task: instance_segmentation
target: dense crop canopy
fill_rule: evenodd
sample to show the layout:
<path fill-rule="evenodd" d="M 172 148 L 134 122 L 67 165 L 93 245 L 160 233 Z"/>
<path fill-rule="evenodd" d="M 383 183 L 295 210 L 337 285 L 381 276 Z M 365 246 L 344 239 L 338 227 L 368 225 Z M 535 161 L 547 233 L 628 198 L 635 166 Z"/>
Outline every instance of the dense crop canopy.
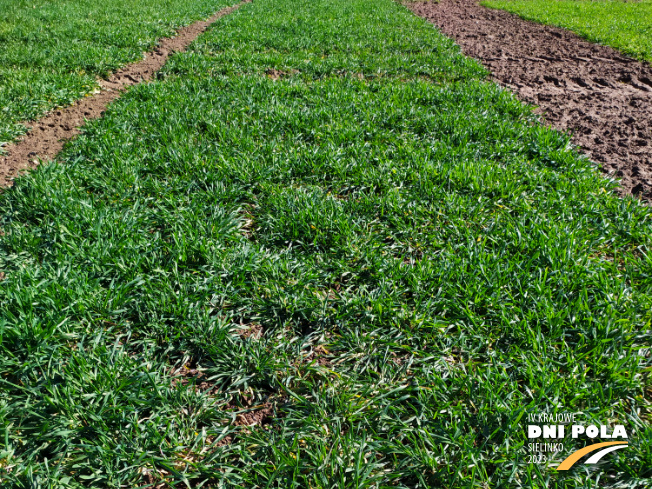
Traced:
<path fill-rule="evenodd" d="M 524 459 L 525 412 L 582 411 L 597 419 L 618 419 L 634 433 L 629 448 L 610 456 L 609 474 L 632 487 L 650 475 L 649 350 L 652 303 L 651 213 L 639 202 L 614 196 L 611 183 L 569 145 L 568 137 L 542 126 L 512 95 L 483 80 L 485 71 L 435 30 L 391 0 L 256 0 L 215 24 L 188 52 L 174 57 L 159 81 L 131 90 L 54 162 L 17 181 L 15 187 L 0 194 L 0 267 L 7 275 L 0 284 L 0 441 L 0 478 L 14 486 L 134 487 L 164 480 L 184 486 L 304 488 L 362 487 L 575 487 L 604 473 L 586 465 L 561 477 Z"/>

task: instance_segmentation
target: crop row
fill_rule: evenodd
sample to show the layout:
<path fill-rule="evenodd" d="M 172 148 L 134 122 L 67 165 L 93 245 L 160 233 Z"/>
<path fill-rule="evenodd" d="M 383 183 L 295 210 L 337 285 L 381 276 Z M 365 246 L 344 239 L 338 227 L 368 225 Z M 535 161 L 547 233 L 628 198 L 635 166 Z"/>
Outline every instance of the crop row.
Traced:
<path fill-rule="evenodd" d="M 66 106 L 98 89 L 97 78 L 106 76 L 125 64 L 138 60 L 155 45 L 157 39 L 172 35 L 177 28 L 210 15 L 230 3 L 223 0 L 104 0 L 100 2 L 92 0 L 59 0 L 55 2 L 48 0 L 0 0 L 0 127 L 0 143 L 11 141 L 25 132 L 24 121 L 32 120 L 57 107 Z"/>

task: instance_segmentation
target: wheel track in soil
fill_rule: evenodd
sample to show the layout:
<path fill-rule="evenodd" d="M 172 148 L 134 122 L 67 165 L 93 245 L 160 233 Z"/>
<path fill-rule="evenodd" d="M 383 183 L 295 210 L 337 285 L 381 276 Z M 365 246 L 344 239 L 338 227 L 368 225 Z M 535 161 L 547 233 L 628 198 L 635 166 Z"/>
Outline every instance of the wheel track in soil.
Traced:
<path fill-rule="evenodd" d="M 148 81 L 161 69 L 172 54 L 185 51 L 191 43 L 211 25 L 219 19 L 231 13 L 252 0 L 244 0 L 237 4 L 221 9 L 206 20 L 196 22 L 178 30 L 174 37 L 160 39 L 156 48 L 146 54 L 143 60 L 128 65 L 117 71 L 105 80 L 99 80 L 100 91 L 76 102 L 70 106 L 50 112 L 40 119 L 26 124 L 28 131 L 21 139 L 4 147 L 6 154 L 0 156 L 0 188 L 13 185 L 13 180 L 26 170 L 34 168 L 40 164 L 55 157 L 61 150 L 66 142 L 79 134 L 86 121 L 100 118 L 110 103 L 120 97 L 127 88 Z"/>
<path fill-rule="evenodd" d="M 513 14 L 480 6 L 476 0 L 440 0 L 439 3 L 422 2 L 406 4 L 415 14 L 435 24 L 443 33 L 456 40 L 466 55 L 480 60 L 490 72 L 493 80 L 516 93 L 522 101 L 538 106 L 537 112 L 557 129 L 570 132 L 574 143 L 609 176 L 620 179 L 620 195 L 633 194 L 645 201 L 652 202 L 652 66 L 627 57 L 614 49 L 586 41 L 568 30 L 527 21 Z"/>

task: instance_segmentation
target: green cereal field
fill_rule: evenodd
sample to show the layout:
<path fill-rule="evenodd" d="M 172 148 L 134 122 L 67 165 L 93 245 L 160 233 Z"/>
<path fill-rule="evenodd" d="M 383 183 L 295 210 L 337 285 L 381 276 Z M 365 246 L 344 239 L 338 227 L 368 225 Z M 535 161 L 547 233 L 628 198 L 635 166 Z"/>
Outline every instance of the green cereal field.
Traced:
<path fill-rule="evenodd" d="M 153 82 L 133 87 L 51 162 L 16 180 L 0 197 L 0 482 L 2 488 L 643 488 L 652 485 L 651 427 L 652 211 L 637 199 L 613 194 L 614 185 L 569 143 L 569 136 L 543 126 L 528 106 L 486 79 L 487 72 L 432 26 L 392 0 L 254 0 L 216 22 L 184 53 L 173 56 Z M 20 135 L 22 122 L 95 90 L 95 80 L 150 49 L 157 38 L 230 4 L 214 0 L 168 1 L 127 0 L 62 2 L 0 0 L 0 11 L 12 14 L 0 21 L 0 140 Z M 535 461 L 528 455 L 527 427 L 531 414 L 581 411 L 587 424 L 605 421 L 626 426 L 629 446 L 596 465 L 578 464 L 566 473 L 554 470 L 564 457 Z M 587 440 L 566 440 L 571 451 Z"/>

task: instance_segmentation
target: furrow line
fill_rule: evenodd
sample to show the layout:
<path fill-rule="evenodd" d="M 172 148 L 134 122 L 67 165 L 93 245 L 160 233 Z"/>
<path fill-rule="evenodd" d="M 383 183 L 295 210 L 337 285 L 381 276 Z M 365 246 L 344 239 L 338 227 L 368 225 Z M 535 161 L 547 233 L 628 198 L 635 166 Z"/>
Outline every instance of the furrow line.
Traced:
<path fill-rule="evenodd" d="M 76 102 L 71 106 L 53 111 L 36 121 L 28 124 L 28 133 L 18 141 L 8 146 L 6 154 L 0 157 L 0 188 L 13 185 L 13 181 L 20 173 L 54 157 L 60 152 L 66 142 L 79 134 L 86 121 L 100 118 L 110 103 L 119 97 L 127 88 L 150 80 L 163 66 L 173 53 L 185 51 L 191 43 L 211 25 L 219 19 L 231 13 L 252 0 L 244 0 L 234 6 L 223 8 L 205 21 L 199 21 L 180 29 L 174 37 L 160 39 L 156 48 L 145 55 L 144 59 L 126 66 L 116 72 L 107 79 L 99 81 L 101 90 L 97 93 Z"/>

